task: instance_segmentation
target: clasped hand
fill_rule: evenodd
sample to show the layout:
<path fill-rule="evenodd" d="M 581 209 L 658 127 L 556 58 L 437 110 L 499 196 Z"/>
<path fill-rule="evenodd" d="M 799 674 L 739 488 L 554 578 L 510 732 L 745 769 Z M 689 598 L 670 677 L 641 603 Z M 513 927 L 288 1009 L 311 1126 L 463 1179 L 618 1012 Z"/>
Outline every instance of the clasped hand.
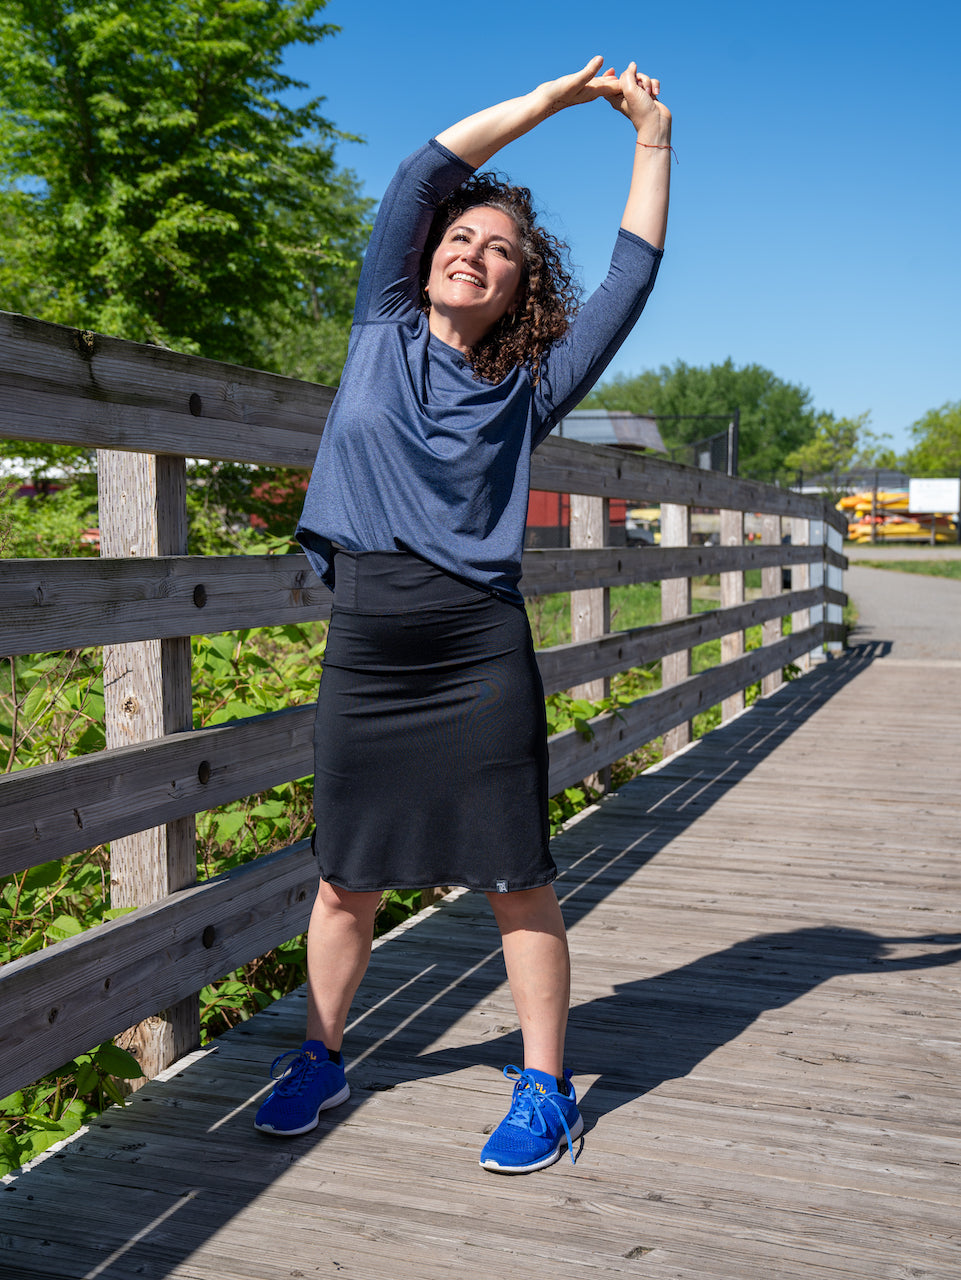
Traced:
<path fill-rule="evenodd" d="M 658 101 L 661 82 L 637 71 L 637 64 L 632 61 L 619 77 L 613 67 L 599 75 L 604 59 L 597 55 L 580 71 L 546 83 L 540 87 L 547 95 L 553 111 L 588 102 L 600 97 L 605 98 L 613 108 L 626 116 L 645 140 L 650 133 L 650 142 L 662 144 L 669 142 L 671 117 L 669 109 Z"/>

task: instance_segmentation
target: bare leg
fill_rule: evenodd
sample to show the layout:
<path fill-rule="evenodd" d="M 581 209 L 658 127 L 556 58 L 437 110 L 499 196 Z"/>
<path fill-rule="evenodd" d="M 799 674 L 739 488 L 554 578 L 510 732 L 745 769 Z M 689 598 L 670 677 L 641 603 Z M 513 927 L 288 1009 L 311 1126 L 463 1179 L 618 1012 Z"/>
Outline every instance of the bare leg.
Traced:
<path fill-rule="evenodd" d="M 563 1077 L 564 1045 L 570 998 L 570 963 L 564 923 L 553 885 L 536 889 L 504 894 L 487 894 L 501 932 L 508 979 L 520 1023 L 524 1045 L 524 1067 L 544 1071 L 559 1078 Z"/>
<path fill-rule="evenodd" d="M 374 918 L 381 896 L 380 892 L 352 892 L 338 888 L 321 880 L 308 931 L 308 1002 L 307 1039 L 322 1041 L 327 1048 L 336 1052 L 341 1048 L 345 1026 L 351 1003 L 369 962 L 373 933 Z"/>

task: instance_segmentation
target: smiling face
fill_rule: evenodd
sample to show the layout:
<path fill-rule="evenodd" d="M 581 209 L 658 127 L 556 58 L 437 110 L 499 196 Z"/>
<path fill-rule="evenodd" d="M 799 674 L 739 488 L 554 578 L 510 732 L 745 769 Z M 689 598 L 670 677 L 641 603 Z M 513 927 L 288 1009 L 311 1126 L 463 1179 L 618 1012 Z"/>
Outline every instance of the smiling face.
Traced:
<path fill-rule="evenodd" d="M 523 275 L 524 264 L 516 225 L 510 216 L 498 209 L 482 205 L 465 210 L 445 232 L 433 255 L 427 287 L 430 304 L 429 323 L 431 332 L 447 344 L 466 352 L 478 341 L 513 307 Z"/>

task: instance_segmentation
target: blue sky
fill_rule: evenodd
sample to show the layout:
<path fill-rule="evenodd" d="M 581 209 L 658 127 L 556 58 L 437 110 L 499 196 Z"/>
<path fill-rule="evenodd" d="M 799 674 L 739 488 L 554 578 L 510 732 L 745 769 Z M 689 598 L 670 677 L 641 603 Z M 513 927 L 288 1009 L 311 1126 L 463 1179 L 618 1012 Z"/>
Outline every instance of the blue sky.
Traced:
<path fill-rule="evenodd" d="M 581 65 L 598 52 L 619 70 L 632 59 L 662 82 L 661 99 L 673 109 L 676 152 L 667 250 L 658 283 L 644 316 L 609 371 L 630 374 L 665 364 L 758 363 L 810 390 L 816 407 L 849 417 L 870 410 L 872 427 L 901 449 L 909 442 L 908 427 L 928 409 L 961 398 L 961 99 L 957 67 L 961 38 L 961 5 L 953 3 L 837 0 L 833 3 L 679 0 L 671 5 L 643 5 L 634 0 L 494 0 L 473 4 L 330 0 L 323 17 L 342 32 L 312 49 L 292 49 L 285 68 L 327 99 L 324 110 L 338 127 L 367 139 L 340 147 L 337 159 L 356 173 L 368 194 L 379 199 L 399 159 L 455 119 Z M 531 187 L 548 226 L 568 242 L 587 290 L 602 279 L 625 198 L 633 148 L 631 126 L 601 101 L 561 114 L 501 152 L 491 164 Z"/>

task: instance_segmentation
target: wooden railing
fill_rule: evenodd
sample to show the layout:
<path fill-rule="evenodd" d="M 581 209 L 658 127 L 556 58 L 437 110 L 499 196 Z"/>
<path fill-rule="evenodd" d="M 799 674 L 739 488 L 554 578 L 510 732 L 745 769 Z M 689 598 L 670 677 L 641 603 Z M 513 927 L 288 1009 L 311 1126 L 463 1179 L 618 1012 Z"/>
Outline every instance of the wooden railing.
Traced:
<path fill-rule="evenodd" d="M 186 553 L 185 457 L 310 468 L 333 394 L 330 389 L 0 313 L 0 437 L 97 447 L 102 558 L 1 561 L 0 655 L 104 645 L 107 750 L 11 773 L 0 779 L 0 876 L 110 842 L 112 904 L 136 908 L 124 916 L 7 964 L 0 972 L 1 1097 L 115 1034 L 150 1019 L 139 1053 L 149 1075 L 197 1043 L 197 991 L 305 928 L 318 875 L 306 840 L 203 883 L 196 882 L 194 814 L 311 773 L 313 706 L 299 706 L 199 730 L 191 728 L 189 636 L 329 616 L 328 594 L 300 556 L 195 557 Z M 745 687 L 758 680 L 771 692 L 787 663 L 807 664 L 813 652 L 839 638 L 842 519 L 817 499 L 621 451 L 551 437 L 533 456 L 532 486 L 572 495 L 572 549 L 526 552 L 522 585 L 527 596 L 571 591 L 575 639 L 537 654 L 546 690 L 599 689 L 613 673 L 663 658 L 663 689 L 593 722 L 590 741 L 573 729 L 551 739 L 551 790 L 557 793 L 663 733 L 669 751 L 685 742 L 692 715 L 720 703 L 727 718 L 743 708 Z M 613 496 L 662 505 L 662 543 L 654 549 L 603 547 L 604 501 Z M 607 633 L 605 593 L 618 584 L 662 582 L 662 623 L 628 631 Z M 720 509 L 722 546 L 688 546 L 691 506 Z M 691 613 L 691 577 L 720 573 L 721 608 Z M 690 648 L 720 636 L 723 661 L 700 675 L 690 676 Z M 762 513 L 762 541 L 744 543 L 744 512 Z M 744 572 L 762 569 L 762 598 L 745 602 Z M 744 628 L 762 625 L 763 647 L 745 653 Z M 792 591 L 781 591 L 782 566 L 791 566 Z M 790 520 L 791 544 L 781 544 L 784 519 Z M 792 634 L 782 636 L 782 618 L 792 614 Z"/>

